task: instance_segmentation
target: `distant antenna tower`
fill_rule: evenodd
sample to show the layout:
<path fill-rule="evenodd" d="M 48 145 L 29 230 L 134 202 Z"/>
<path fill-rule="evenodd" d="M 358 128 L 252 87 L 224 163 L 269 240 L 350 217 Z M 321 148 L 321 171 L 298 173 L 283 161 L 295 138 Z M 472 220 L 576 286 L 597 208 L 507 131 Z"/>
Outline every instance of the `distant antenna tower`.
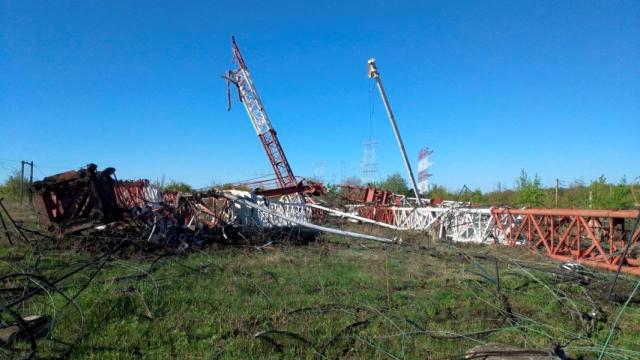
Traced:
<path fill-rule="evenodd" d="M 432 163 L 429 161 L 429 157 L 433 152 L 427 145 L 419 151 L 418 156 L 418 188 L 421 194 L 425 194 L 429 192 L 430 188 L 429 179 L 433 174 L 427 172 Z"/>
<path fill-rule="evenodd" d="M 315 179 L 319 181 L 320 182 L 324 182 L 325 162 L 326 161 L 320 160 L 315 163 L 314 175 Z"/>
<path fill-rule="evenodd" d="M 376 182 L 377 176 L 376 151 L 376 146 L 377 142 L 372 139 L 364 142 L 363 151 L 363 157 L 361 165 L 361 181 L 363 185 Z"/>
<path fill-rule="evenodd" d="M 346 161 L 342 160 L 340 164 L 340 183 L 343 184 L 345 183 L 346 177 Z"/>

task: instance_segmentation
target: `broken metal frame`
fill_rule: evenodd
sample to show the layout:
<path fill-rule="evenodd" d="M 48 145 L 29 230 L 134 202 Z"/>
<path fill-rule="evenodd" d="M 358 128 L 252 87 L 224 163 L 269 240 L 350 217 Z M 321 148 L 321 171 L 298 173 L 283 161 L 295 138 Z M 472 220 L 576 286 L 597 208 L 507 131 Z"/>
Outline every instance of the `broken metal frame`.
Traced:
<path fill-rule="evenodd" d="M 315 225 L 309 222 L 285 215 L 267 207 L 242 198 L 237 197 L 229 193 L 222 193 L 222 195 L 231 201 L 236 203 L 256 210 L 262 213 L 269 215 L 268 219 L 275 220 L 276 218 L 278 222 L 283 222 L 286 224 L 294 224 L 311 229 L 343 236 L 371 240 L 386 243 L 398 243 L 402 241 L 399 239 L 391 239 L 370 235 L 336 229 L 324 226 Z M 301 208 L 309 208 L 309 207 L 302 205 L 297 206 Z"/>
<path fill-rule="evenodd" d="M 486 243 L 491 241 L 489 238 L 492 233 L 492 221 L 490 208 L 476 208 L 464 207 L 459 206 L 444 206 L 406 207 L 362 206 L 352 208 L 362 217 L 374 220 L 380 224 L 385 224 L 393 226 L 398 230 L 430 231 L 438 229 L 438 237 L 457 242 L 465 242 Z"/>
<path fill-rule="evenodd" d="M 378 222 L 367 218 L 349 213 L 326 207 L 316 204 L 308 204 L 309 207 L 312 207 L 339 217 L 348 218 L 362 222 L 372 224 L 383 227 L 389 228 L 395 230 L 403 230 L 396 226 L 382 222 Z"/>

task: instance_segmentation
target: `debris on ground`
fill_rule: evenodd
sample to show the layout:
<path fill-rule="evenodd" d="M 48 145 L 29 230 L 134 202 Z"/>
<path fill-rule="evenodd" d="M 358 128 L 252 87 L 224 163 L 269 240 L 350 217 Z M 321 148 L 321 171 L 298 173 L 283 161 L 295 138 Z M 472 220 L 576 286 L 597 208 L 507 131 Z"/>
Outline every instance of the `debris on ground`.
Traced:
<path fill-rule="evenodd" d="M 554 355 L 552 351 L 529 350 L 497 343 L 486 343 L 488 344 L 479 345 L 469 350 L 465 358 L 466 359 L 500 360 L 564 360 L 561 357 Z"/>

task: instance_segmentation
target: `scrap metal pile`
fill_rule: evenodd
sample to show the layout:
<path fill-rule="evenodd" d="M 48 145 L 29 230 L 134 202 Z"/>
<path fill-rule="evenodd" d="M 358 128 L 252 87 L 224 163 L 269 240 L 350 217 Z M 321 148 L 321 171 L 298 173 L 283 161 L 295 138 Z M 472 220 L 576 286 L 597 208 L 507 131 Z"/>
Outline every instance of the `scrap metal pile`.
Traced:
<path fill-rule="evenodd" d="M 3 257 L 3 261 L 12 263 L 12 273 L 0 275 L 0 352 L 15 358 L 32 358 L 43 347 L 60 357 L 66 357 L 86 335 L 87 329 L 82 306 L 75 300 L 93 281 L 102 268 L 120 258 L 135 256 L 154 258 L 149 269 L 137 274 L 123 276 L 114 280 L 138 279 L 157 270 L 159 261 L 214 242 L 253 246 L 286 240 L 307 242 L 324 232 L 389 243 L 394 240 L 325 226 L 328 212 L 308 199 L 297 203 L 267 198 L 255 192 L 234 189 L 224 190 L 214 189 L 189 193 L 164 191 L 147 180 L 119 181 L 112 166 L 101 170 L 94 163 L 82 168 L 46 177 L 32 184 L 32 203 L 39 225 L 15 218 L 0 199 L 0 233 L 18 254 L 27 249 L 26 255 Z M 67 247 L 84 250 L 79 255 L 88 259 L 71 263 L 46 255 L 48 250 L 59 251 Z M 117 290 L 124 296 L 141 297 L 134 282 L 130 287 Z M 300 195 L 322 192 L 324 187 L 306 184 Z M 51 304 L 53 311 L 45 310 L 52 295 L 62 296 L 63 304 Z M 62 339 L 57 336 L 73 336 Z"/>
<path fill-rule="evenodd" d="M 327 217 L 325 211 L 301 203 L 273 200 L 246 190 L 209 190 L 190 193 L 164 192 L 147 180 L 121 181 L 116 178 L 114 168 L 99 170 L 97 165 L 91 163 L 84 168 L 50 176 L 32 185 L 32 203 L 39 226 L 32 222 L 25 223 L 25 216 L 15 218 L 0 199 L 0 238 L 6 238 L 17 256 L 2 256 L 2 261 L 11 264 L 10 273 L 0 275 L 0 354 L 7 354 L 11 358 L 29 358 L 50 352 L 56 357 L 66 357 L 91 329 L 87 329 L 83 307 L 76 299 L 94 280 L 104 267 L 130 257 L 151 258 L 149 270 L 134 268 L 135 273 L 107 280 L 111 283 L 131 283 L 129 287 L 117 290 L 118 296 L 139 298 L 144 302 L 136 281 L 157 271 L 161 260 L 183 254 L 188 250 L 214 242 L 253 247 L 257 245 L 265 246 L 283 240 L 307 242 L 314 239 L 321 231 L 385 242 L 392 240 L 323 226 Z M 50 255 L 68 247 L 85 250 L 77 254 L 84 260 L 67 262 L 64 258 Z M 52 296 L 61 297 L 62 304 L 47 303 Z"/>
<path fill-rule="evenodd" d="M 130 221 L 141 214 L 143 208 L 152 203 L 160 204 L 164 200 L 158 189 L 152 186 L 146 180 L 118 182 L 115 176 L 115 169 L 110 167 L 101 171 L 97 171 L 97 165 L 89 164 L 85 169 L 73 170 L 47 177 L 33 184 L 31 190 L 33 194 L 32 202 L 41 224 L 48 232 L 60 235 L 77 232 L 101 224 L 120 221 L 125 222 Z"/>
<path fill-rule="evenodd" d="M 52 235 L 60 237 L 71 234 L 100 232 L 108 229 L 124 231 L 149 231 L 148 240 L 152 242 L 187 247 L 192 243 L 202 243 L 208 241 L 223 241 L 270 229 L 295 226 L 309 228 L 316 231 L 332 232 L 337 234 L 390 242 L 392 240 L 320 226 L 326 221 L 328 211 L 310 201 L 298 202 L 281 201 L 263 196 L 265 190 L 248 191 L 235 189 L 223 190 L 214 189 L 192 193 L 164 192 L 147 180 L 120 181 L 116 178 L 114 167 L 99 171 L 95 164 L 89 164 L 86 168 L 50 176 L 32 184 L 33 204 L 42 228 Z M 324 189 L 320 184 L 302 186 L 300 196 L 319 193 Z"/>
<path fill-rule="evenodd" d="M 127 228 L 150 231 L 147 241 L 185 247 L 191 244 L 234 238 L 239 233 L 249 233 L 277 227 L 300 227 L 387 242 L 391 239 L 344 231 L 324 226 L 328 215 L 342 217 L 378 225 L 397 230 L 409 230 L 427 233 L 436 238 L 454 241 L 521 246 L 542 251 L 551 258 L 640 275 L 640 229 L 631 225 L 640 215 L 638 210 L 611 211 L 606 210 L 556 209 L 515 209 L 500 207 L 477 207 L 461 202 L 440 202 L 428 205 L 410 206 L 405 197 L 372 187 L 342 186 L 341 197 L 350 203 L 344 210 L 332 204 L 320 204 L 316 201 L 294 202 L 271 199 L 259 194 L 263 189 L 252 192 L 240 190 L 212 190 L 190 193 L 162 192 L 147 180 L 127 181 L 116 180 L 114 167 L 99 171 L 95 164 L 90 164 L 86 168 L 54 175 L 33 183 L 33 205 L 43 229 L 57 236 L 75 233 Z"/>

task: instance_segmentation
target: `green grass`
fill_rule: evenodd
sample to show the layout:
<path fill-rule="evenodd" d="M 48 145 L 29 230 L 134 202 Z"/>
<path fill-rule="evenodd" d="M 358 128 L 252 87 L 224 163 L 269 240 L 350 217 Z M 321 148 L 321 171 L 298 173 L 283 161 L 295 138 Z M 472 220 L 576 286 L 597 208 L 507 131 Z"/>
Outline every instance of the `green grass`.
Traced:
<path fill-rule="evenodd" d="M 272 246 L 264 249 L 213 246 L 181 256 L 163 258 L 153 274 L 135 279 L 118 277 L 141 274 L 149 269 L 155 257 L 134 255 L 109 261 L 77 300 L 86 320 L 85 335 L 72 351 L 71 358 L 112 359 L 315 358 L 456 358 L 475 345 L 488 342 L 499 342 L 531 349 L 549 349 L 555 343 L 570 343 L 566 351 L 573 357 L 596 358 L 620 305 L 604 301 L 596 290 L 603 285 L 595 281 L 582 289 L 579 283 L 563 281 L 547 273 L 518 267 L 512 260 L 519 259 L 557 270 L 557 263 L 540 264 L 543 260 L 518 249 L 447 245 L 384 247 L 378 244 L 328 236 L 313 244 Z M 65 302 L 60 294 L 50 293 L 33 299 L 20 308 L 21 314 L 55 314 L 55 325 L 49 337 L 39 341 L 38 357 L 57 355 L 65 346 L 51 340 L 70 342 L 79 334 L 80 318 L 72 306 L 62 307 Z M 634 359 L 640 357 L 640 306 L 633 304 L 626 309 L 607 354 L 612 359 Z M 56 250 L 47 252 L 41 261 L 41 269 L 46 275 L 60 274 L 61 269 L 92 258 L 97 255 L 85 252 Z M 500 273 L 501 290 L 513 314 L 512 319 L 504 315 L 505 305 L 496 294 L 495 261 L 478 258 L 477 263 L 466 261 L 459 251 L 469 254 L 501 254 Z M 91 267 L 59 285 L 67 295 L 74 294 L 96 267 Z M 19 271 L 20 262 L 0 260 L 0 274 Z M 25 247 L 10 248 L 3 241 L 0 256 L 26 254 Z M 592 324 L 575 314 L 589 312 L 596 305 L 599 319 Z M 621 287 L 627 289 L 631 283 L 624 280 Z M 599 277 L 609 278 L 609 274 L 597 273 Z"/>

